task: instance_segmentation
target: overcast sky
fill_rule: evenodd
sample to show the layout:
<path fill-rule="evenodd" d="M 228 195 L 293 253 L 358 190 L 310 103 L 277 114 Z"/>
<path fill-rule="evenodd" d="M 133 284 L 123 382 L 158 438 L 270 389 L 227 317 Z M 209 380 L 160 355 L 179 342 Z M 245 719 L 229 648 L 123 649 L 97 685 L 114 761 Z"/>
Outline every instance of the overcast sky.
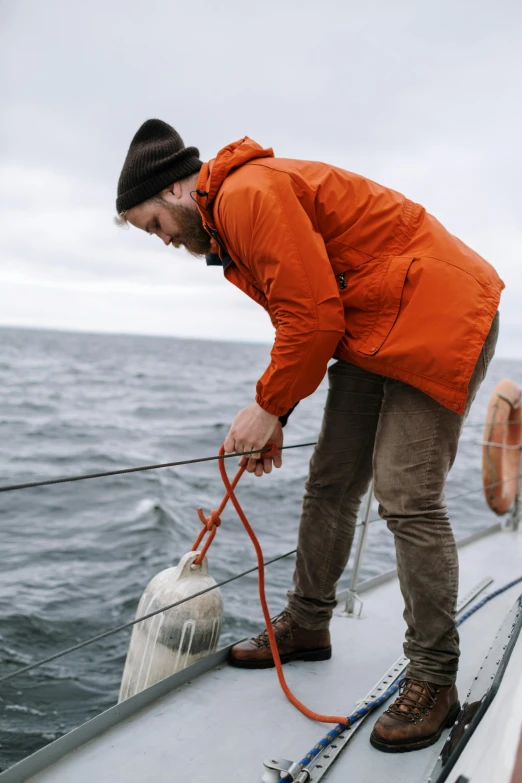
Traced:
<path fill-rule="evenodd" d="M 357 172 L 400 191 L 426 208 L 497 267 L 507 286 L 501 306 L 502 332 L 498 354 L 522 358 L 522 170 L 521 157 L 522 5 L 521 1 L 435 0 L 429 1 L 271 0 L 267 2 L 131 0 L 0 0 L 1 103 L 3 119 L 0 134 L 0 324 L 270 341 L 273 333 L 265 312 L 223 279 L 222 272 L 137 231 L 117 229 L 112 222 L 117 179 L 131 138 L 143 120 L 156 116 L 174 125 L 187 144 L 199 147 L 203 161 L 213 157 L 222 146 L 247 134 L 281 156 L 323 160 Z"/>

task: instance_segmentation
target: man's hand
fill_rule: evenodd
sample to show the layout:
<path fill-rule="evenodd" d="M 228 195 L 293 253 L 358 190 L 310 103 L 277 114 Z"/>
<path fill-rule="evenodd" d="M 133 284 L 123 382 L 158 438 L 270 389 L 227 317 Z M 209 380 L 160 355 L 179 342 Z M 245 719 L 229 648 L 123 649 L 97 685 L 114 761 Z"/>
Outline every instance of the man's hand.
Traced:
<path fill-rule="evenodd" d="M 233 422 L 224 444 L 225 453 L 253 451 L 258 448 L 262 448 L 270 440 L 280 447 L 283 443 L 283 431 L 277 416 L 269 413 L 262 408 L 254 401 L 252 404 L 238 413 Z M 239 462 L 240 466 L 246 465 L 247 471 L 253 473 L 257 476 L 271 472 L 273 463 L 275 467 L 280 467 L 282 463 L 282 457 L 280 452 L 276 457 L 263 459 L 261 454 L 241 457 Z"/>
<path fill-rule="evenodd" d="M 267 458 L 262 455 L 260 460 L 255 457 L 242 456 L 239 462 L 240 466 L 246 465 L 247 472 L 254 473 L 259 477 L 265 473 L 270 473 L 272 469 L 272 464 L 277 468 L 282 467 L 282 452 L 279 451 L 274 458 Z M 284 435 L 281 423 L 277 421 L 273 431 L 268 440 L 277 446 L 282 448 Z"/>

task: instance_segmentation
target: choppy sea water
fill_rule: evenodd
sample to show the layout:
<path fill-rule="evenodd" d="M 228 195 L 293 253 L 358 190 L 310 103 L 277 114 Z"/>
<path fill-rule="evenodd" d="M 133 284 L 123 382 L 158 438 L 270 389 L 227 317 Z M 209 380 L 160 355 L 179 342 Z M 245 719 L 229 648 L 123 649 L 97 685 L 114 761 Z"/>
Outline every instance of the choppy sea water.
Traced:
<path fill-rule="evenodd" d="M 0 328 L 0 485 L 215 455 L 236 412 L 252 400 L 256 381 L 268 362 L 270 346 L 138 336 L 97 335 Z M 223 493 L 216 462 L 2 494 L 0 508 L 0 670 L 4 674 L 132 619 L 145 584 L 160 570 L 174 564 L 190 547 L 200 527 L 195 508 L 213 509 Z M 0 686 L 0 769 L 4 769 L 116 703 L 130 632 L 126 630 Z M 286 451 L 283 469 L 261 479 L 245 476 L 238 491 L 245 509 L 260 538 L 267 559 L 295 548 L 300 505 L 311 448 Z M 507 375 L 522 384 L 522 361 L 494 360 L 467 423 L 447 489 L 448 498 L 474 488 L 479 491 L 449 502 L 457 538 L 483 526 L 486 515 L 481 491 L 480 444 L 487 401 L 496 382 Z M 225 579 L 256 564 L 251 544 L 233 510 L 227 510 L 210 554 L 210 570 L 217 581 Z M 222 589 L 226 609 L 221 644 L 258 631 L 262 624 L 255 573 Z M 313 441 L 317 437 L 326 390 L 325 384 L 295 411 L 286 430 L 287 444 Z M 361 578 L 372 576 L 394 565 L 393 539 L 382 522 L 372 524 Z M 274 614 L 283 607 L 294 564 L 293 556 L 272 565 L 267 573 L 269 603 Z"/>

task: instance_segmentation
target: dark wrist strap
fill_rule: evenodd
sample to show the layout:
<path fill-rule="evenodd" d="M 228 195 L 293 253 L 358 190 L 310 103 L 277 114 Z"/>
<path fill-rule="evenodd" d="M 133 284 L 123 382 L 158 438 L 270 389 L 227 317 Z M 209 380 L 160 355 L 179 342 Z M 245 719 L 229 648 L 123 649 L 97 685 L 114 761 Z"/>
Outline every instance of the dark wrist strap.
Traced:
<path fill-rule="evenodd" d="M 279 421 L 282 425 L 282 427 L 285 427 L 287 423 L 288 419 L 291 414 L 295 409 L 299 403 L 298 401 L 287 413 L 279 417 Z"/>

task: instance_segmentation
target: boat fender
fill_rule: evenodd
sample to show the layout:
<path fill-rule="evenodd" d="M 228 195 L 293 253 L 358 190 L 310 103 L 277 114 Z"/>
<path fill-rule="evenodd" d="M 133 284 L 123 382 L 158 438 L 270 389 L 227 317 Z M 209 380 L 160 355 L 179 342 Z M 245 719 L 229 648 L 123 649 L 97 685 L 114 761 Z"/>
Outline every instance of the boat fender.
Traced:
<path fill-rule="evenodd" d="M 490 399 L 488 407 L 482 447 L 482 472 L 485 497 L 488 507 L 498 515 L 506 514 L 517 495 L 519 483 L 522 435 L 522 423 L 521 390 L 513 380 L 505 379 L 497 384 Z"/>
<path fill-rule="evenodd" d="M 122 678 L 119 703 L 159 681 L 187 667 L 216 650 L 223 617 L 223 603 L 220 590 L 218 588 L 134 625 Z M 209 573 L 207 557 L 198 565 L 193 562 L 200 552 L 192 551 L 183 556 L 178 565 L 161 571 L 148 584 L 139 603 L 136 618 L 143 616 L 216 585 L 215 581 Z"/>

